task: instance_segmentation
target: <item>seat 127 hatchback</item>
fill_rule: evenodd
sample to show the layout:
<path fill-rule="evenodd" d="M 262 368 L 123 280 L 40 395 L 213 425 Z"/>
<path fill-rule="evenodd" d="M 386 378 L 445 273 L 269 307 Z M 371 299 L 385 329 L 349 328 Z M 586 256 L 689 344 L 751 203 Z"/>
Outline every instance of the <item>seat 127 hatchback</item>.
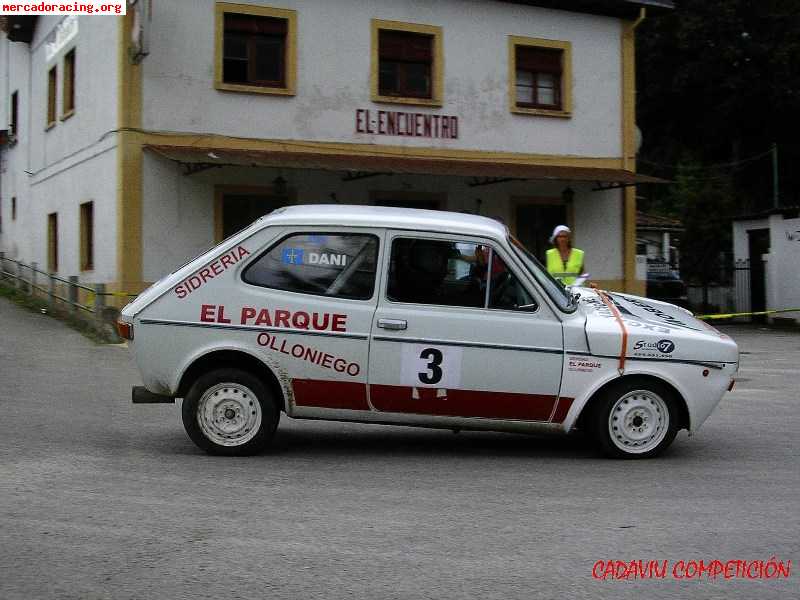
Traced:
<path fill-rule="evenodd" d="M 271 441 L 282 413 L 289 417 L 462 429 L 525 432 L 587 432 L 606 455 L 628 458 L 652 457 L 667 448 L 679 429 L 698 430 L 731 385 L 738 366 L 738 348 L 732 340 L 679 307 L 630 295 L 583 288 L 566 289 L 497 221 L 477 216 L 435 211 L 336 205 L 306 205 L 277 209 L 153 285 L 123 309 L 118 326 L 138 364 L 145 385 L 133 388 L 133 402 L 171 402 L 182 397 L 182 419 L 189 437 L 201 448 L 213 454 L 238 455 L 256 453 Z"/>

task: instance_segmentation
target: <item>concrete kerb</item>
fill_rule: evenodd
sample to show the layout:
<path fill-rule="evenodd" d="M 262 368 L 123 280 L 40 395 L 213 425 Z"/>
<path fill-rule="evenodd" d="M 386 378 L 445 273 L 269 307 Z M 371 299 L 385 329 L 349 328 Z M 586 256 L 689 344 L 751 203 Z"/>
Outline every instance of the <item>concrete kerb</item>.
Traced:
<path fill-rule="evenodd" d="M 64 279 L 40 270 L 36 264 L 27 265 L 5 257 L 4 253 L 0 253 L 0 294 L 29 309 L 58 318 L 95 341 L 103 343 L 119 343 L 121 339 L 117 333 L 115 325 L 119 310 L 107 305 L 105 286 L 101 284 L 90 286 L 80 284 L 75 276 Z M 36 274 L 43 276 L 47 279 L 46 284 Z"/>
<path fill-rule="evenodd" d="M 47 298 L 33 297 L 17 290 L 0 276 L 0 298 L 4 297 L 29 310 L 56 318 L 98 343 L 116 344 L 122 341 L 117 334 L 115 325 L 116 317 L 111 317 L 106 310 L 102 324 L 95 321 L 93 312 L 87 315 L 82 311 L 75 313 L 59 304 L 49 305 Z"/>

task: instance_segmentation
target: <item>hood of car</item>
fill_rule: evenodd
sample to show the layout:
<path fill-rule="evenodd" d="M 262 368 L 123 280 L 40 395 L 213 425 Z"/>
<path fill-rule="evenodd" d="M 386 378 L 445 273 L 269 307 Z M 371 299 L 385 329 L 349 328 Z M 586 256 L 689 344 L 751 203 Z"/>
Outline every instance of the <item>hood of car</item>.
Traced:
<path fill-rule="evenodd" d="M 632 359 L 646 359 L 703 362 L 738 362 L 738 347 L 732 339 L 711 326 L 695 318 L 688 311 L 668 303 L 632 295 L 613 292 L 603 292 L 582 288 L 579 302 L 581 309 L 586 315 L 586 335 L 592 354 L 603 356 L 619 356 L 622 350 L 623 333 L 627 334 L 625 356 Z"/>

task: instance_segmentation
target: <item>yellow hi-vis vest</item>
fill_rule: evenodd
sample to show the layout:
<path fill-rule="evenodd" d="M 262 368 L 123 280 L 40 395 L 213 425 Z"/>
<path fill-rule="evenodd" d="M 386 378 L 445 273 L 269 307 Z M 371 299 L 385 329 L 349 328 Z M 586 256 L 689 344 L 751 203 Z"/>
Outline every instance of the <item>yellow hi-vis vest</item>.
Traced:
<path fill-rule="evenodd" d="M 584 251 L 576 248 L 572 248 L 567 262 L 562 261 L 559 251 L 555 247 L 546 251 L 546 264 L 548 272 L 556 278 L 561 280 L 564 285 L 571 285 L 575 283 L 576 278 L 580 276 L 584 260 Z"/>

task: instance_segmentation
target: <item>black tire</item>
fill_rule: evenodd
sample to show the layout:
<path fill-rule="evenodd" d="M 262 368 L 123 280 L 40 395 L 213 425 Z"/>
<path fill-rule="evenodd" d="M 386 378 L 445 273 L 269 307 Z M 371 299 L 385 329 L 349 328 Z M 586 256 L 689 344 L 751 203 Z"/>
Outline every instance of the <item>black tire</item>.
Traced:
<path fill-rule="evenodd" d="M 672 389 L 655 380 L 632 378 L 622 380 L 606 388 L 595 400 L 587 417 L 587 428 L 602 453 L 609 457 L 625 459 L 641 459 L 654 457 L 662 453 L 672 442 L 677 434 L 679 416 L 678 399 Z M 616 416 L 612 417 L 612 410 Z"/>
<path fill-rule="evenodd" d="M 233 368 L 221 368 L 201 375 L 191 386 L 182 403 L 182 419 L 186 432 L 196 445 L 210 454 L 230 456 L 242 456 L 256 454 L 268 446 L 274 435 L 280 416 L 277 402 L 268 388 L 260 379 L 246 371 Z"/>

